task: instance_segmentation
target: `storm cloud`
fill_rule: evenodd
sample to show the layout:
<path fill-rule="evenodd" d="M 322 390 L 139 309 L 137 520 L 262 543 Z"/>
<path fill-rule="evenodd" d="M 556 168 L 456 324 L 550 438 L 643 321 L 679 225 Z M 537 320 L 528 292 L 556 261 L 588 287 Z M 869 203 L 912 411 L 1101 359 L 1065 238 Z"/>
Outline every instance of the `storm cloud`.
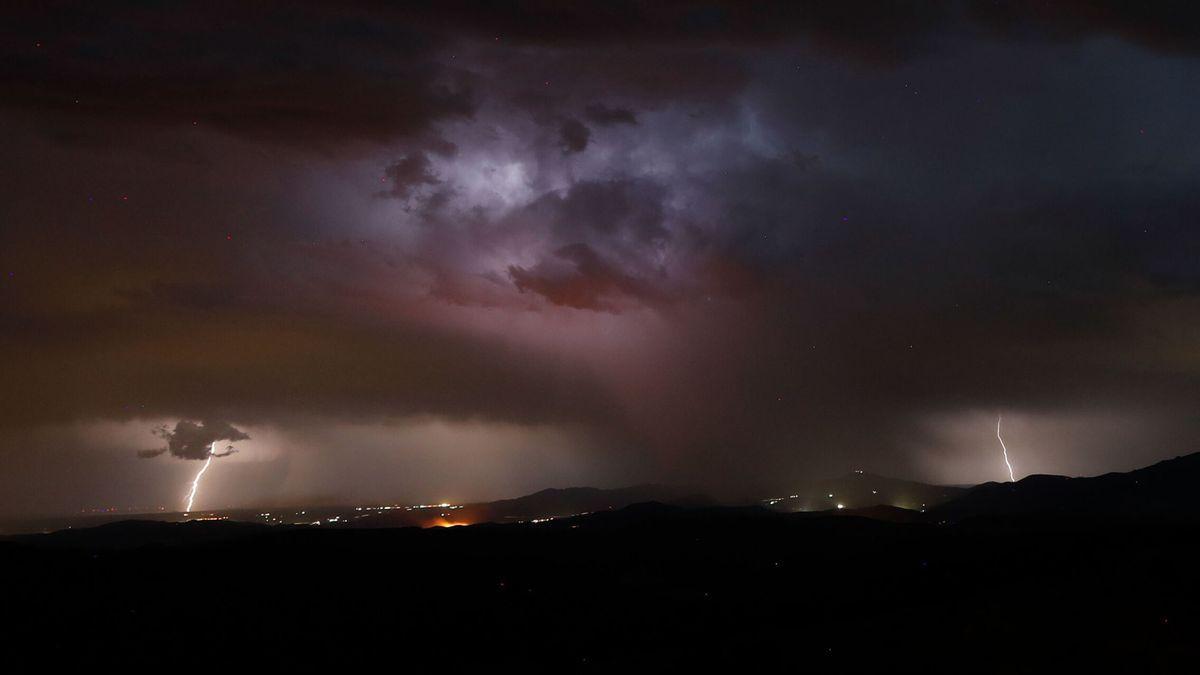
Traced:
<path fill-rule="evenodd" d="M 173 428 L 161 427 L 155 429 L 154 434 L 168 443 L 164 448 L 153 450 L 139 451 L 139 457 L 150 458 L 166 453 L 181 459 L 203 460 L 212 457 L 225 457 L 237 451 L 230 443 L 223 450 L 217 451 L 215 444 L 221 441 L 235 442 L 250 439 L 249 435 L 226 422 L 209 420 L 198 422 L 180 420 Z"/>
<path fill-rule="evenodd" d="M 702 3 L 447 4 L 185 3 L 168 13 L 135 2 L 93 6 L 66 2 L 15 10 L 4 32 L 0 114 L 11 159 L 0 170 L 0 279 L 1 453 L 22 457 L 23 439 L 94 421 L 152 425 L 168 420 L 234 420 L 246 430 L 320 428 L 320 453 L 359 463 L 353 441 L 375 425 L 496 425 L 543 440 L 610 481 L 668 480 L 739 494 L 856 466 L 909 477 L 960 481 L 995 478 L 985 421 L 1000 410 L 1031 470 L 1108 471 L 1195 449 L 1200 385 L 1200 236 L 1196 190 L 1200 69 L 1195 10 L 1181 3 Z M 242 432 L 217 421 L 174 425 L 163 452 L 194 459 Z M 1065 434 L 1080 420 L 1116 420 L 1132 434 Z M 508 484 L 538 484 L 539 466 L 512 466 Z"/>

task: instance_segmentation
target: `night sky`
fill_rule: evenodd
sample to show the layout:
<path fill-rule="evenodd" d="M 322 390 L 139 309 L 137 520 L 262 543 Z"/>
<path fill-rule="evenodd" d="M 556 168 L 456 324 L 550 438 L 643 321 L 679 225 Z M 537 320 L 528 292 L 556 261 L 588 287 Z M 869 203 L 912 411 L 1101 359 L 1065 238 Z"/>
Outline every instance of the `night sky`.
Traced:
<path fill-rule="evenodd" d="M 498 499 L 553 486 L 674 482 L 733 499 L 852 469 L 953 484 L 1008 479 L 994 430 L 1001 414 L 1017 478 L 1035 473 L 1098 474 L 1200 449 L 1200 24 L 1193 3 L 1030 2 L 965 3 L 513 2 L 395 7 L 383 2 L 31 2 L 6 5 L 0 39 L 0 515 L 71 513 L 104 506 L 176 509 L 211 440 L 221 454 L 205 480 L 208 507 L 329 501 Z"/>

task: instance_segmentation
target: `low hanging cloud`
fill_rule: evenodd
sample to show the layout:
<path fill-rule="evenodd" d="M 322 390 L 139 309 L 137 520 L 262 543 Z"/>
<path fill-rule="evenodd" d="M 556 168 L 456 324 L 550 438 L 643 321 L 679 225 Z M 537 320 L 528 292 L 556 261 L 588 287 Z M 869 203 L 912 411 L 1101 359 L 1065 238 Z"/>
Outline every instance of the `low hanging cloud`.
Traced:
<path fill-rule="evenodd" d="M 236 452 L 232 445 L 227 445 L 224 451 L 216 452 L 212 444 L 222 441 L 233 442 L 250 439 L 249 435 L 226 422 L 207 420 L 198 423 L 181 419 L 172 430 L 165 425 L 155 429 L 152 433 L 166 441 L 167 445 L 163 448 L 139 451 L 138 456 L 142 458 L 151 458 L 166 453 L 179 458 L 202 460 L 210 456 L 219 457 L 227 456 Z"/>
<path fill-rule="evenodd" d="M 582 152 L 587 148 L 590 138 L 590 131 L 586 125 L 576 119 L 572 118 L 563 122 L 560 128 L 560 142 L 563 152 L 567 154 Z"/>
<path fill-rule="evenodd" d="M 385 178 L 389 183 L 389 189 L 381 193 L 381 196 L 390 197 L 406 200 L 421 186 L 436 186 L 441 182 L 432 169 L 431 163 L 426 153 L 417 151 L 407 155 L 389 165 L 384 172 Z"/>
<path fill-rule="evenodd" d="M 636 114 L 632 110 L 616 107 L 611 107 L 601 103 L 594 103 L 587 106 L 584 113 L 590 121 L 601 126 L 620 125 L 638 125 Z"/>

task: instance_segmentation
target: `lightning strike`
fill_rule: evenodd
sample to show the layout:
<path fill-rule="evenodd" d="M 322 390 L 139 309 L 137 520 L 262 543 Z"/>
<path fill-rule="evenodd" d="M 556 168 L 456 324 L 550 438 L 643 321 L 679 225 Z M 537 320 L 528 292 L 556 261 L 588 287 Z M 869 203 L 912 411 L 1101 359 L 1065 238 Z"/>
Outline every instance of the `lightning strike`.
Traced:
<path fill-rule="evenodd" d="M 1010 478 L 1010 482 L 1015 482 L 1014 472 L 1008 456 L 1007 449 L 1000 432 L 1000 427 L 1002 416 L 998 416 L 996 431 L 996 435 L 1002 447 L 1004 459 Z"/>
<path fill-rule="evenodd" d="M 213 442 L 210 446 L 209 454 L 201 468 L 193 480 L 189 494 L 187 498 L 187 502 L 185 510 L 185 514 L 191 511 L 200 480 L 208 468 L 215 454 L 215 450 L 216 442 Z"/>

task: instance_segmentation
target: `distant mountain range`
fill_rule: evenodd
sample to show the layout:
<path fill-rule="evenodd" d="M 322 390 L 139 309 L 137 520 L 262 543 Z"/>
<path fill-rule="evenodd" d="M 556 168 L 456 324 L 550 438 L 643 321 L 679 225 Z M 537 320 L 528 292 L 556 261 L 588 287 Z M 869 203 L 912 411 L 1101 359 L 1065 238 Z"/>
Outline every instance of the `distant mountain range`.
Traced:
<path fill-rule="evenodd" d="M 653 502 L 683 506 L 702 506 L 715 504 L 710 498 L 680 487 L 650 484 L 613 489 L 586 487 L 553 488 L 516 498 L 410 511 L 400 509 L 374 512 L 370 518 L 359 521 L 357 525 L 361 527 L 463 525 L 488 522 L 509 523 L 551 518 L 560 518 L 622 508 L 636 503 Z"/>
<path fill-rule="evenodd" d="M 838 477 L 804 482 L 785 494 L 761 500 L 758 504 L 738 506 L 720 505 L 710 498 L 685 488 L 653 484 L 614 489 L 579 487 L 549 489 L 517 498 L 471 504 L 375 507 L 299 507 L 262 513 L 249 510 L 207 513 L 204 520 L 223 519 L 229 524 L 322 526 L 326 529 L 364 529 L 534 522 L 615 511 L 641 504 L 666 505 L 671 511 L 701 508 L 710 513 L 723 510 L 744 515 L 758 510 L 763 516 L 790 514 L 857 516 L 880 521 L 947 524 L 976 518 L 1038 515 L 1120 517 L 1159 516 L 1200 517 L 1200 452 L 1164 461 L 1135 471 L 1082 478 L 1036 475 L 1011 483 L 991 482 L 968 488 L 936 485 L 895 479 L 864 472 L 855 472 Z M 73 520 L 60 518 L 54 526 L 8 526 L 8 532 L 60 531 L 59 541 L 98 536 L 154 541 L 212 536 L 221 537 L 252 530 L 206 527 L 153 529 L 147 521 L 125 521 L 128 525 L 118 528 L 87 517 Z M 157 514 L 151 518 L 157 522 L 185 520 L 183 514 Z M 95 530 L 94 534 L 82 535 L 80 530 Z"/>
<path fill-rule="evenodd" d="M 550 517 L 561 517 L 619 508 L 638 503 L 653 502 L 684 506 L 705 506 L 715 504 L 710 498 L 683 488 L 653 484 L 614 489 L 602 489 L 589 487 L 553 488 L 517 498 L 467 505 L 461 510 L 463 515 L 477 522 L 485 521 L 502 522 Z"/>
<path fill-rule="evenodd" d="M 907 481 L 858 471 L 834 478 L 807 481 L 785 494 L 762 500 L 758 505 L 772 512 L 850 515 L 897 522 L 957 522 L 974 517 L 1046 514 L 1093 516 L 1200 516 L 1200 453 L 1194 453 L 1129 472 L 1078 478 L 1037 474 L 1012 483 L 991 482 L 968 488 Z M 467 505 L 452 513 L 461 522 L 517 522 L 545 518 L 555 518 L 618 509 L 649 501 L 683 507 L 716 506 L 715 501 L 686 490 L 658 484 L 610 490 L 589 488 L 550 489 L 515 499 Z"/>

